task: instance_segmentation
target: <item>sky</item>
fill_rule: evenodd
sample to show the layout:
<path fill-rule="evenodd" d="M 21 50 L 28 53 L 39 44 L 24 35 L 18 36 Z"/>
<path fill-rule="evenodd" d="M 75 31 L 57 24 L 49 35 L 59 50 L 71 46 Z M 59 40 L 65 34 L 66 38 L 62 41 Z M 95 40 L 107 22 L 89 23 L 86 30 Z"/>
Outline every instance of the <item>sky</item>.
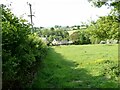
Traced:
<path fill-rule="evenodd" d="M 0 0 L 0 3 L 5 4 L 7 5 L 11 3 L 11 4 L 10 8 L 15 15 L 19 17 L 22 17 L 30 22 L 30 17 L 27 16 L 30 14 L 30 9 L 28 4 L 27 3 L 27 2 L 32 4 L 32 11 L 35 16 L 34 15 L 33 20 L 34 26 L 39 27 L 51 27 L 57 25 L 66 26 L 81 25 L 81 22 L 86 22 L 86 23 L 92 20 L 97 20 L 98 18 L 98 16 L 102 16 L 109 15 L 107 14 L 111 11 L 105 6 L 98 8 L 92 7 L 90 3 L 86 0 Z"/>

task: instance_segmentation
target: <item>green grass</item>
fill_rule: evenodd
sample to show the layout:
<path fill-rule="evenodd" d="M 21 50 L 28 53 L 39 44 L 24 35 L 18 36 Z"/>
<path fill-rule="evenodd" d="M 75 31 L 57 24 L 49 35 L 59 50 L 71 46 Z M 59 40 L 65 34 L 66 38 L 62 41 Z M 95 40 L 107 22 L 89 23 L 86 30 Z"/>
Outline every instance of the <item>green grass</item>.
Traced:
<path fill-rule="evenodd" d="M 117 82 L 118 78 L 114 77 L 114 74 L 109 72 L 110 73 L 105 73 L 108 72 L 104 70 L 109 70 L 108 66 L 109 67 L 118 62 L 118 45 L 76 45 L 72 45 L 70 46 L 55 46 L 49 49 L 48 55 L 44 61 L 43 61 L 35 78 L 32 86 L 34 88 L 93 88 L 91 87 L 98 88 L 117 88 L 118 86 Z"/>

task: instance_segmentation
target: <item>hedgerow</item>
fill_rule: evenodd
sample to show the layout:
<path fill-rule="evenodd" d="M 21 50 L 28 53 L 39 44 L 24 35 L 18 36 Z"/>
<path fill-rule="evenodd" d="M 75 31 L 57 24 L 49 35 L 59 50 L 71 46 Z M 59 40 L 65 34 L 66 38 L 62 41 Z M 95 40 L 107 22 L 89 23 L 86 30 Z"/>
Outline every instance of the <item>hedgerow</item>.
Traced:
<path fill-rule="evenodd" d="M 30 29 L 31 31 L 30 24 L 25 22 L 27 21 L 25 20 L 20 18 L 20 19 L 15 16 L 10 10 L 3 5 L 2 6 L 2 42 L 2 72 L 3 70 L 2 76 L 3 84 L 3 88 L 9 89 L 18 88 L 24 88 L 28 86 L 31 83 L 37 68 L 36 68 L 38 64 L 39 66 L 40 61 L 44 59 L 47 53 L 47 47 L 36 34 L 31 34 Z"/>

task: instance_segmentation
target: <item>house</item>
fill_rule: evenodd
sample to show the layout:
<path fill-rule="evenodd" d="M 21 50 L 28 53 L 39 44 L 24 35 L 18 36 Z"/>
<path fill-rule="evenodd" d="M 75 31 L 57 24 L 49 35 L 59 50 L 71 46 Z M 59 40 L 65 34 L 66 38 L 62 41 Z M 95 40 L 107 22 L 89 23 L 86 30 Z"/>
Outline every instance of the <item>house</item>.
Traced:
<path fill-rule="evenodd" d="M 118 42 L 118 40 L 111 40 L 113 39 L 105 41 L 108 43 L 106 44 L 117 44 Z"/>
<path fill-rule="evenodd" d="M 114 40 L 110 39 L 111 40 L 107 39 L 106 41 L 101 41 L 100 44 L 117 44 L 118 42 L 118 40 Z"/>
<path fill-rule="evenodd" d="M 64 40 L 60 42 L 60 45 L 69 45 L 73 43 L 72 41 Z"/>
<path fill-rule="evenodd" d="M 106 44 L 106 41 L 100 41 L 99 45 L 100 44 Z"/>
<path fill-rule="evenodd" d="M 58 39 L 54 39 L 52 42 L 52 45 L 69 45 L 73 43 L 74 42 L 70 41 L 65 40 L 59 41 Z"/>
<path fill-rule="evenodd" d="M 52 45 L 59 45 L 60 43 L 61 42 L 57 39 L 55 39 L 52 41 Z"/>
<path fill-rule="evenodd" d="M 73 44 L 73 41 L 69 41 L 68 44 Z"/>
<path fill-rule="evenodd" d="M 66 40 L 62 40 L 60 43 L 60 45 L 64 45 L 68 44 L 68 41 Z"/>

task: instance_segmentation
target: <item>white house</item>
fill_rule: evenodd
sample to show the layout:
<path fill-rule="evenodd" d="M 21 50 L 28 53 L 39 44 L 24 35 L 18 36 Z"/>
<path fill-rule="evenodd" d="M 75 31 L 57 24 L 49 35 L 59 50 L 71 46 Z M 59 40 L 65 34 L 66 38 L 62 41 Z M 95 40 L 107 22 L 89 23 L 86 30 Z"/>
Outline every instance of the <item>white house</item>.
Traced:
<path fill-rule="evenodd" d="M 73 41 L 69 41 L 68 44 L 73 44 Z"/>
<path fill-rule="evenodd" d="M 64 40 L 60 41 L 56 39 L 55 38 L 52 42 L 53 45 L 68 45 L 74 43 L 71 41 Z"/>
<path fill-rule="evenodd" d="M 112 40 L 107 40 L 107 44 L 117 44 L 118 42 L 118 40 L 114 40 L 110 39 Z"/>
<path fill-rule="evenodd" d="M 57 45 L 61 42 L 59 41 L 56 39 L 55 38 L 52 42 L 53 45 Z"/>

